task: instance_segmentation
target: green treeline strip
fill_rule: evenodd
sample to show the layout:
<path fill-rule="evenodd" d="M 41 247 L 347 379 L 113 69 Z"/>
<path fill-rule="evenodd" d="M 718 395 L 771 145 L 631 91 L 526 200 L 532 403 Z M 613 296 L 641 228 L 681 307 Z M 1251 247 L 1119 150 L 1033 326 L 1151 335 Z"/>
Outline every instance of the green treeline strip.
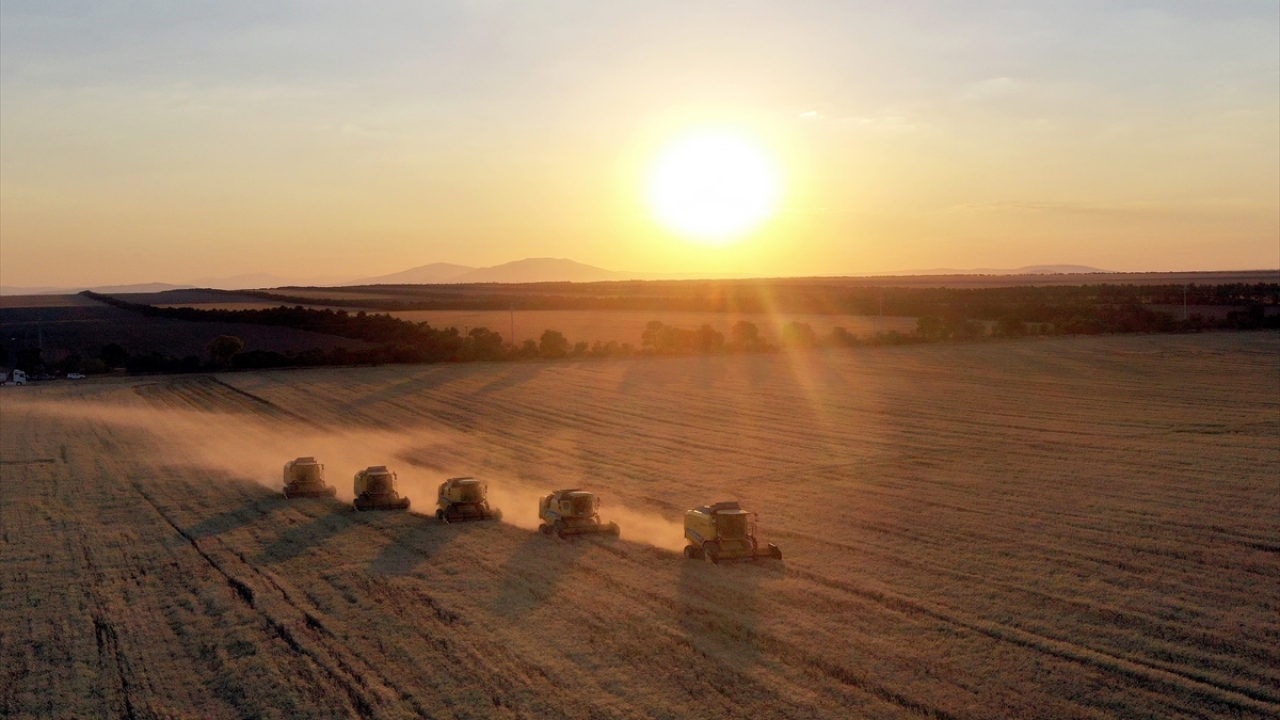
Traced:
<path fill-rule="evenodd" d="M 463 336 L 453 327 L 441 329 L 385 315 L 288 306 L 251 310 L 168 308 L 130 302 L 84 290 L 85 297 L 147 316 L 197 322 L 240 323 L 292 328 L 365 342 L 366 347 L 279 353 L 263 350 L 214 351 L 218 341 L 241 343 L 237 338 L 217 338 L 210 346 L 211 363 L 203 366 L 199 357 L 173 358 L 157 353 L 134 355 L 117 345 L 106 346 L 97 361 L 104 367 L 124 367 L 133 372 L 188 372 L 201 369 L 246 368 L 515 360 L 539 358 L 630 356 L 636 354 L 673 354 L 776 351 L 778 347 L 764 340 L 755 324 L 742 320 L 732 327 L 729 339 L 706 323 L 696 330 L 677 328 L 652 320 L 641 334 L 639 349 L 628 343 L 572 343 L 558 331 L 546 329 L 538 343 L 530 339 L 515 347 L 487 328 L 476 327 Z M 1274 301 L 1279 286 L 1239 286 L 1216 297 L 1253 299 L 1247 306 L 1228 312 L 1223 319 L 1194 316 L 1177 320 L 1171 313 L 1154 311 L 1130 298 L 1124 303 L 1086 303 L 1057 306 L 1037 305 L 1006 307 L 990 327 L 990 335 L 1012 337 L 1030 334 L 1084 334 L 1150 332 L 1192 332 L 1217 329 L 1280 329 L 1280 315 L 1268 314 L 1260 299 Z M 880 333 L 863 339 L 838 326 L 827 336 L 818 336 L 806 322 L 788 322 L 781 327 L 780 339 L 783 346 L 803 347 L 901 344 L 975 339 L 989 334 L 983 317 L 966 304 L 936 302 L 938 290 L 895 290 L 925 296 L 901 303 L 933 311 L 919 316 L 914 334 Z M 1001 293 L 1027 287 L 940 292 Z M 19 358 L 25 368 L 40 365 L 39 358 Z M 60 368 L 65 372 L 79 372 L 79 356 L 72 356 L 76 368 Z M 1054 297 L 1085 297 L 1059 292 Z M 1031 288 L 1058 291 L 1064 288 Z"/>
<path fill-rule="evenodd" d="M 532 286 L 374 286 L 365 290 L 402 298 L 346 298 L 339 292 L 328 298 L 262 291 L 225 291 L 229 295 L 250 296 L 285 304 L 357 307 L 385 311 L 436 310 L 619 310 L 669 312 L 704 312 L 878 315 L 917 317 L 961 314 L 972 320 L 996 321 L 1011 317 L 1037 323 L 1059 323 L 1075 318 L 1087 318 L 1102 306 L 1139 305 L 1183 305 L 1200 305 L 1245 307 L 1280 305 L 1280 283 L 1229 283 L 1214 285 L 1129 285 L 1031 286 L 988 288 L 849 287 L 830 282 L 776 281 L 682 281 L 678 283 L 652 281 L 605 283 L 549 283 Z"/>

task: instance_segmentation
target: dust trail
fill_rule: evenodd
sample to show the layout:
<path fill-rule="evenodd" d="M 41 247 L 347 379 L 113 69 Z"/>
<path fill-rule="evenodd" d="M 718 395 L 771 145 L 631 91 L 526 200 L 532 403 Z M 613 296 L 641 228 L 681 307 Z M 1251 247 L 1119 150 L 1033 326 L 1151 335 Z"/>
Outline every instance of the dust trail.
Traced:
<path fill-rule="evenodd" d="M 602 496 L 601 519 L 618 522 L 623 539 L 679 552 L 684 545 L 682 525 L 654 513 L 629 508 L 612 499 L 605 485 L 586 479 L 567 479 L 556 487 L 538 486 L 482 466 L 457 467 L 456 460 L 425 475 L 421 463 L 411 461 L 426 447 L 434 448 L 436 456 L 483 457 L 473 436 L 421 429 L 406 431 L 341 428 L 317 428 L 247 413 L 208 411 L 95 401 L 5 400 L 5 414 L 15 420 L 24 412 L 130 428 L 142 431 L 156 440 L 152 450 L 163 464 L 214 469 L 233 477 L 250 479 L 277 492 L 283 487 L 282 465 L 294 457 L 313 456 L 325 465 L 325 481 L 337 488 L 339 498 L 348 501 L 354 499 L 352 476 L 369 465 L 387 465 L 397 472 L 400 493 L 412 499 L 412 512 L 433 515 L 438 485 L 447 477 L 474 476 L 488 482 L 490 505 L 503 511 L 503 522 L 528 530 L 536 530 L 540 522 L 537 512 L 539 498 L 560 487 L 584 487 Z"/>

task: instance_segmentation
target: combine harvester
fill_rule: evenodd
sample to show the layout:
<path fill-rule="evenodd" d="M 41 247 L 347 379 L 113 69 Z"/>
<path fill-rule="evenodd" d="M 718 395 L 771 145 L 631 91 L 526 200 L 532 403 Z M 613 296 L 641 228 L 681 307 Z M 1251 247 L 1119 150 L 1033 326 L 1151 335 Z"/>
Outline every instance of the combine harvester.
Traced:
<path fill-rule="evenodd" d="M 487 500 L 487 484 L 470 477 L 449 478 L 439 486 L 437 520 L 447 523 L 477 520 L 500 520 L 502 516 L 501 510 L 489 507 Z"/>
<path fill-rule="evenodd" d="M 574 536 L 588 534 L 607 534 L 616 537 L 620 534 L 620 527 L 614 522 L 606 524 L 602 523 L 598 513 L 599 499 L 592 493 L 577 488 L 556 491 L 540 499 L 539 504 L 539 516 L 542 522 L 538 530 L 544 534 L 555 534 L 562 539 Z"/>
<path fill-rule="evenodd" d="M 756 534 L 756 514 L 742 510 L 738 502 L 728 501 L 695 508 L 686 512 L 684 521 L 685 535 L 690 544 L 684 548 L 684 557 L 688 559 L 705 559 L 713 563 L 724 561 L 760 559 L 782 559 L 781 550 L 775 544 L 768 544 L 763 548 L 758 545 Z"/>
<path fill-rule="evenodd" d="M 353 504 L 357 511 L 376 510 L 407 510 L 411 504 L 409 498 L 399 496 L 396 486 L 397 476 L 385 466 L 371 466 L 356 473 L 354 477 L 354 491 L 356 495 Z"/>
<path fill-rule="evenodd" d="M 336 487 L 326 485 L 324 481 L 324 465 L 317 462 L 315 458 L 307 456 L 295 459 L 286 463 L 283 470 L 283 479 L 284 483 L 283 494 L 285 498 L 326 497 L 336 497 Z"/>

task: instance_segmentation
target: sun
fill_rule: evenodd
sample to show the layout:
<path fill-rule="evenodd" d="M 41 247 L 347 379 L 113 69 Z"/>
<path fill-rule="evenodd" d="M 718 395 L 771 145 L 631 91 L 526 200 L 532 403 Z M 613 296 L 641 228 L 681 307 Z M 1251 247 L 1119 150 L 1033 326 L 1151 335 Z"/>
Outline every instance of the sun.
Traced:
<path fill-rule="evenodd" d="M 701 130 L 678 138 L 659 154 L 648 175 L 646 192 L 649 209 L 656 221 L 671 232 L 694 241 L 712 245 L 724 245 L 739 239 L 759 226 L 776 212 L 781 192 L 780 172 L 758 141 L 746 133 L 728 130 Z"/>

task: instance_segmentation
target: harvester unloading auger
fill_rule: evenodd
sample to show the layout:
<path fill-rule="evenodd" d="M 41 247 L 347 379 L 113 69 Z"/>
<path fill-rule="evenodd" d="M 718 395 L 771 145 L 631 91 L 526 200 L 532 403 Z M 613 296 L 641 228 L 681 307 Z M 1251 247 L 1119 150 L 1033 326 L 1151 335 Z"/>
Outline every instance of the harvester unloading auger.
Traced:
<path fill-rule="evenodd" d="M 285 498 L 316 497 L 334 497 L 336 493 L 336 487 L 326 485 L 324 481 L 324 465 L 317 462 L 314 457 L 300 457 L 286 463 L 283 470 L 283 479 L 284 483 L 283 494 Z"/>
<path fill-rule="evenodd" d="M 684 522 L 685 536 L 689 543 L 684 550 L 684 557 L 690 559 L 705 559 L 713 563 L 734 560 L 770 558 L 781 560 L 783 555 L 777 545 L 769 544 L 760 548 L 756 535 L 756 514 L 742 510 L 737 501 L 726 501 L 698 507 L 686 512 Z"/>
<path fill-rule="evenodd" d="M 353 504 L 357 511 L 374 510 L 407 510 L 411 504 L 409 498 L 400 496 L 397 491 L 397 476 L 385 466 L 371 466 L 356 473 L 354 477 L 354 491 L 356 495 Z"/>
<path fill-rule="evenodd" d="M 620 527 L 614 522 L 602 523 L 598 514 L 599 500 L 593 493 L 576 488 L 556 491 L 539 499 L 539 515 L 542 521 L 539 531 L 545 534 L 555 534 L 561 538 L 587 534 L 607 534 L 617 537 L 620 533 Z"/>
<path fill-rule="evenodd" d="M 490 507 L 487 501 L 487 485 L 472 477 L 449 478 L 439 486 L 436 519 L 448 523 L 475 520 L 500 520 L 502 516 L 501 510 Z"/>

